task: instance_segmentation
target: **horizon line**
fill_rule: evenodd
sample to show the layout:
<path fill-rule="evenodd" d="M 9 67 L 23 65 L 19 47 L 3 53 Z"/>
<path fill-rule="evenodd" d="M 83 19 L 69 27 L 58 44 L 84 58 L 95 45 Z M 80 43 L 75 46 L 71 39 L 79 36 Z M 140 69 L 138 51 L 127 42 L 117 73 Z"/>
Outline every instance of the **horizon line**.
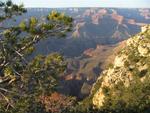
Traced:
<path fill-rule="evenodd" d="M 47 8 L 115 8 L 122 9 L 120 8 L 125 9 L 150 9 L 150 7 L 111 7 L 97 6 L 93 6 L 95 7 L 89 6 L 79 6 L 81 7 L 77 6 L 72 6 L 74 7 L 24 7 L 27 8 L 44 8 L 42 9 Z"/>

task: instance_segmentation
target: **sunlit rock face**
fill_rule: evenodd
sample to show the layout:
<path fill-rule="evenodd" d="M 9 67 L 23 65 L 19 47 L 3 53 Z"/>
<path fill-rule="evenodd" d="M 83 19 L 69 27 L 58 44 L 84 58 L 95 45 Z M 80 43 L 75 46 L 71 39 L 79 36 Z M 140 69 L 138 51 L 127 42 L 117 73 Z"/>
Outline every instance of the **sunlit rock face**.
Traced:
<path fill-rule="evenodd" d="M 103 93 L 102 89 L 100 89 L 99 88 L 98 93 L 95 94 L 93 100 L 93 104 L 99 108 L 99 107 L 103 106 L 103 104 L 105 96 Z"/>
<path fill-rule="evenodd" d="M 146 56 L 148 54 L 149 50 L 147 47 L 144 47 L 140 45 L 138 46 L 138 50 L 141 55 L 142 56 Z"/>
<path fill-rule="evenodd" d="M 107 87 L 110 89 L 117 84 L 121 82 L 126 87 L 130 87 L 130 84 L 135 81 L 133 80 L 137 77 L 139 77 L 142 83 L 143 82 L 144 82 L 146 78 L 146 77 L 150 77 L 150 75 L 148 74 L 146 74 L 150 72 L 150 59 L 150 25 L 146 25 L 141 28 L 142 32 L 132 37 L 126 41 L 126 47 L 122 48 L 124 49 L 119 48 L 121 49 L 119 53 L 117 54 L 113 64 L 106 70 L 102 72 L 101 76 L 99 77 L 97 81 L 94 85 L 92 89 L 92 91 L 96 91 L 94 92 L 90 92 L 95 94 L 92 95 L 94 95 L 92 101 L 93 101 L 93 105 L 97 108 L 100 108 L 104 106 L 105 100 L 106 95 L 103 89 Z M 133 73 L 137 72 L 136 73 L 136 74 Z"/>
<path fill-rule="evenodd" d="M 150 26 L 148 25 L 143 26 L 141 28 L 141 32 L 145 32 L 146 30 L 150 29 Z"/>
<path fill-rule="evenodd" d="M 122 55 L 120 56 L 116 56 L 114 63 L 114 67 L 123 67 L 126 60 L 127 60 L 127 56 L 126 55 Z"/>

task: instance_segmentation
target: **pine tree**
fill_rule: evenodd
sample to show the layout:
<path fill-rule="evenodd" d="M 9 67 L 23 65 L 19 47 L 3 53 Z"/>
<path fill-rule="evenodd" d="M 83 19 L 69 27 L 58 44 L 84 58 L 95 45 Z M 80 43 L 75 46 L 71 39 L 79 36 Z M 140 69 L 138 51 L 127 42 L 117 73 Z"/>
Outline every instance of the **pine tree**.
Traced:
<path fill-rule="evenodd" d="M 53 53 L 46 56 L 41 55 L 37 56 L 30 60 L 26 59 L 31 55 L 35 49 L 35 44 L 41 40 L 46 38 L 53 37 L 63 36 L 67 32 L 71 30 L 72 22 L 72 18 L 56 11 L 52 11 L 46 18 L 45 16 L 45 21 L 40 21 L 35 17 L 31 17 L 29 20 L 23 21 L 18 25 L 14 26 L 2 26 L 1 22 L 7 22 L 7 20 L 13 19 L 17 16 L 21 15 L 27 11 L 23 5 L 18 5 L 14 4 L 10 1 L 5 2 L 0 2 L 0 14 L 1 12 L 0 19 L 0 112 L 5 113 L 34 113 L 44 113 L 44 110 L 38 98 L 39 96 L 51 93 L 55 90 L 57 78 L 59 74 L 64 72 L 66 66 L 64 59 L 61 55 L 57 53 Z"/>

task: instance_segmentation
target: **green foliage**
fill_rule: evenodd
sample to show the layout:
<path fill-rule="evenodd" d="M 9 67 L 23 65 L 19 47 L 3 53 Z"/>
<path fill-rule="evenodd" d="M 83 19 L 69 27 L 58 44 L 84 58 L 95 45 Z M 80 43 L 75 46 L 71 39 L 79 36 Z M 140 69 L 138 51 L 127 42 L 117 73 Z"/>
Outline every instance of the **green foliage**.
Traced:
<path fill-rule="evenodd" d="M 68 18 L 67 15 L 66 17 L 64 13 L 57 13 L 57 11 L 53 11 L 47 16 L 48 20 L 56 21 L 60 21 L 65 24 L 68 25 L 66 24 L 70 24 L 71 21 L 72 23 L 72 18 Z"/>
<path fill-rule="evenodd" d="M 18 99 L 17 100 L 15 103 L 14 109 L 5 109 L 7 108 L 1 105 L 3 104 L 0 104 L 0 112 L 2 113 L 6 113 L 4 112 L 9 113 L 47 113 L 45 110 L 44 106 L 39 101 L 35 101 L 35 99 L 30 97 L 22 97 Z"/>
<path fill-rule="evenodd" d="M 37 56 L 32 60 L 33 61 L 29 63 L 28 68 L 28 69 L 25 74 L 22 78 L 22 80 L 26 86 L 25 88 L 27 88 L 27 92 L 30 94 L 34 94 L 35 96 L 39 96 L 44 94 L 48 94 L 52 93 L 55 88 L 57 84 L 57 82 L 56 80 L 59 74 L 63 73 L 65 69 L 66 65 L 66 63 L 64 61 L 63 57 L 58 54 L 54 53 L 56 54 L 49 54 L 48 56 L 44 56 L 40 55 L 41 56 Z"/>
<path fill-rule="evenodd" d="M 10 18 L 14 15 L 21 15 L 21 14 L 26 12 L 26 9 L 22 6 L 24 5 L 17 5 L 13 3 L 9 0 L 5 2 L 0 1 L 0 9 L 3 11 L 4 15 L 0 15 L 0 21 L 2 21 L 8 18 Z"/>
<path fill-rule="evenodd" d="M 149 110 L 150 101 L 149 97 L 150 91 L 150 81 L 149 83 L 150 78 L 148 76 L 144 82 L 142 82 L 141 83 L 140 78 L 136 77 L 138 78 L 134 78 L 134 82 L 132 83 L 130 87 L 126 87 L 120 83 L 118 84 L 113 88 L 109 89 L 109 91 L 106 96 L 105 101 L 106 99 L 106 103 L 104 103 L 104 108 L 103 106 L 102 110 L 107 111 L 118 113 L 127 113 L 125 112 L 132 113 L 148 113 L 150 109 Z"/>
<path fill-rule="evenodd" d="M 54 17 L 51 15 L 59 15 L 54 18 L 49 18 L 44 22 L 38 20 L 37 18 L 33 17 L 26 21 L 22 21 L 18 26 L 11 26 L 6 28 L 0 25 L 0 112 L 5 113 L 45 113 L 44 108 L 40 101 L 39 97 L 42 95 L 48 95 L 52 93 L 56 88 L 58 75 L 62 74 L 65 70 L 66 64 L 63 58 L 60 54 L 55 53 L 44 56 L 42 55 L 36 56 L 32 59 L 28 60 L 28 57 L 32 54 L 35 49 L 35 44 L 41 40 L 48 37 L 53 36 L 60 36 L 61 33 L 66 34 L 71 27 L 72 21 L 71 17 L 66 16 L 60 13 L 55 12 L 55 14 L 53 12 L 48 15 Z M 3 13 L 0 16 L 0 22 L 4 21 L 8 18 L 12 18 L 25 12 L 23 5 L 18 5 L 14 4 L 10 1 L 5 2 L 0 2 L 0 7 Z M 21 34 L 26 34 L 25 36 Z"/>
<path fill-rule="evenodd" d="M 87 113 L 91 113 L 90 112 L 92 108 L 92 97 L 91 96 L 86 98 L 82 101 L 80 102 L 79 103 L 76 107 L 75 112 Z"/>
<path fill-rule="evenodd" d="M 27 26 L 26 28 L 26 24 L 25 21 L 22 21 L 19 25 L 19 26 L 22 31 L 26 30 Z"/>

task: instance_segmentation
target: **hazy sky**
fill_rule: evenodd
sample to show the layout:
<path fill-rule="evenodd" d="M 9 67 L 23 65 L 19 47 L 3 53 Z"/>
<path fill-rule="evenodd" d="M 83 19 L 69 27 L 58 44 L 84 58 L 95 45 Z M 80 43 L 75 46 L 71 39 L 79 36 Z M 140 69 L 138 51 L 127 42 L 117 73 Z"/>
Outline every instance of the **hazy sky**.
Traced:
<path fill-rule="evenodd" d="M 150 8 L 150 0 L 12 0 L 13 2 L 18 3 L 22 3 L 26 6 L 24 7 L 127 7 L 132 8 L 145 7 Z M 0 0 L 1 1 L 6 1 L 4 0 Z"/>

